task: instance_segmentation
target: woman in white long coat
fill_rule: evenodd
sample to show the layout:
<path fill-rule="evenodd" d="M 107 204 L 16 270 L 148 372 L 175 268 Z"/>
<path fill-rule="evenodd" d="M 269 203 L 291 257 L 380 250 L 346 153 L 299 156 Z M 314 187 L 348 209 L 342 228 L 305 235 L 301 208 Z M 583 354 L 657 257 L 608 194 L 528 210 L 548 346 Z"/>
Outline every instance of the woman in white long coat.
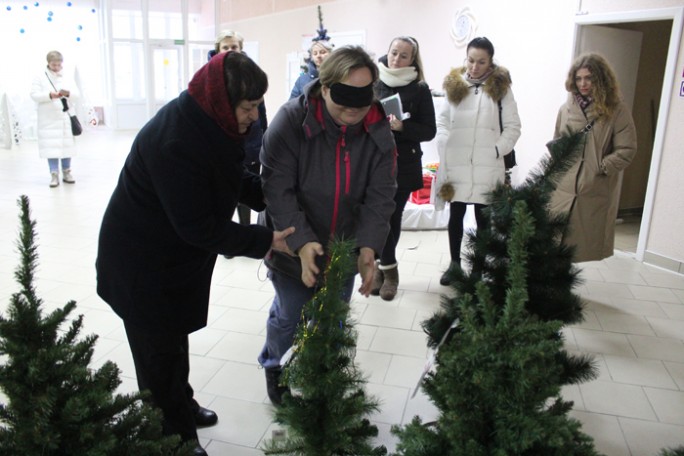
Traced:
<path fill-rule="evenodd" d="M 40 157 L 48 159 L 49 168 L 51 176 L 50 187 L 57 187 L 59 183 L 59 165 L 61 160 L 62 174 L 62 181 L 71 184 L 75 183 L 71 170 L 71 158 L 75 153 L 75 143 L 71 128 L 69 113 L 64 111 L 63 100 L 67 101 L 69 108 L 73 111 L 75 101 L 80 95 L 74 80 L 63 75 L 63 55 L 57 51 L 50 51 L 47 55 L 47 68 L 38 74 L 32 83 L 31 94 L 32 99 L 37 103 L 37 132 Z"/>
<path fill-rule="evenodd" d="M 451 261 L 448 269 L 439 280 L 442 285 L 448 285 L 451 270 L 460 266 L 461 243 L 463 236 L 463 220 L 468 203 L 474 205 L 477 226 L 481 229 L 486 223 L 482 212 L 487 203 L 486 196 L 497 184 L 505 179 L 504 156 L 511 153 L 520 135 L 521 125 L 511 87 L 511 79 L 508 70 L 493 63 L 494 47 L 486 37 L 477 37 L 468 44 L 466 65 L 452 70 L 443 81 L 447 98 L 436 118 L 437 130 L 437 146 L 440 162 L 437 174 L 436 188 L 439 194 L 436 206 L 450 201 L 450 216 L 448 228 Z"/>

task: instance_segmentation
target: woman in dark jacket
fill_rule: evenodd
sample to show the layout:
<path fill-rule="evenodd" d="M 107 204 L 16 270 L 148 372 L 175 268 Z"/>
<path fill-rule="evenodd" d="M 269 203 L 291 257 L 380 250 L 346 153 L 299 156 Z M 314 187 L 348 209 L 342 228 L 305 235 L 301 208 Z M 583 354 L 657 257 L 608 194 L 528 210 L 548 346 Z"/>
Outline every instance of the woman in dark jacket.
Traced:
<path fill-rule="evenodd" d="M 309 58 L 307 62 L 308 70 L 299 76 L 294 85 L 290 95 L 290 99 L 296 98 L 302 94 L 304 87 L 318 77 L 319 73 L 318 69 L 325 58 L 329 56 L 333 49 L 333 45 L 330 43 L 329 38 L 325 34 L 314 39 L 309 52 Z"/>
<path fill-rule="evenodd" d="M 206 326 L 211 278 L 218 253 L 263 258 L 270 249 L 286 251 L 285 239 L 294 229 L 277 232 L 263 226 L 243 226 L 230 221 L 239 201 L 261 211 L 264 207 L 259 178 L 244 171 L 242 143 L 257 115 L 267 84 L 266 74 L 246 56 L 231 51 L 214 57 L 195 74 L 187 90 L 163 107 L 139 132 L 133 144 L 103 218 L 97 256 L 97 292 L 123 320 L 134 362 L 139 389 L 151 391 L 151 401 L 163 411 L 163 432 L 180 435 L 183 441 L 197 441 L 196 426 L 216 424 L 217 414 L 198 405 L 189 382 L 188 334 Z M 198 443 L 194 454 L 207 455 Z"/>
<path fill-rule="evenodd" d="M 244 144 L 245 158 L 243 163 L 246 169 L 250 172 L 258 175 L 260 171 L 259 153 L 261 148 L 263 135 L 267 127 L 267 118 L 265 104 L 262 102 L 258 107 L 259 114 L 257 120 L 250 130 L 249 134 L 245 139 Z M 240 53 L 244 53 L 244 38 L 239 32 L 231 30 L 223 30 L 218 35 L 215 41 L 214 50 L 209 52 L 209 60 L 214 56 L 219 53 L 231 51 Z M 237 210 L 240 224 L 245 225 L 250 225 L 251 211 L 249 206 L 243 204 L 239 204 Z"/>
<path fill-rule="evenodd" d="M 266 259 L 270 277 L 276 293 L 267 320 L 266 341 L 258 361 L 265 369 L 268 396 L 278 406 L 287 389 L 280 384 L 282 357 L 292 345 L 297 327 L 301 320 L 303 307 L 313 296 L 322 282 L 328 244 L 332 238 L 353 239 L 358 252 L 357 268 L 361 278 L 360 293 L 368 297 L 374 274 L 374 259 L 384 244 L 389 228 L 388 220 L 394 208 L 393 197 L 396 188 L 394 159 L 395 147 L 387 120 L 378 102 L 374 101 L 373 84 L 377 78 L 376 66 L 370 56 L 361 47 L 344 47 L 335 51 L 321 66 L 320 79 L 307 86 L 303 95 L 284 104 L 273 119 L 265 135 L 261 154 L 263 190 L 267 201 L 266 222 L 278 229 L 294 225 L 296 232 L 286 240 L 295 257 L 275 252 Z M 354 274 L 345 283 L 342 297 L 348 302 L 353 292 Z"/>
<path fill-rule="evenodd" d="M 371 294 L 379 295 L 385 300 L 392 300 L 396 295 L 399 281 L 396 248 L 400 236 L 403 211 L 408 200 L 410 193 L 423 187 L 421 153 L 420 142 L 432 140 L 436 133 L 435 112 L 430 90 L 424 80 L 418 42 L 413 37 L 401 36 L 392 40 L 388 54 L 379 59 L 379 80 L 375 86 L 375 94 L 380 100 L 398 93 L 402 104 L 404 115 L 402 119 L 390 114 L 389 119 L 398 151 L 397 164 L 397 191 L 395 197 L 395 209 L 390 222 L 390 232 L 378 263 Z"/>

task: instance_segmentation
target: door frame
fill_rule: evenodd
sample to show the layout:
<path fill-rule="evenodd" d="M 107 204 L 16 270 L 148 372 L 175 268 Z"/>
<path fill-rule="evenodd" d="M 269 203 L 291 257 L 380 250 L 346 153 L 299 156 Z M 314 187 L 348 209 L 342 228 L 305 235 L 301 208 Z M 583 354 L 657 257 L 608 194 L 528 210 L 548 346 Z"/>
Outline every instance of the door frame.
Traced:
<path fill-rule="evenodd" d="M 672 92 L 677 72 L 677 62 L 682 34 L 682 26 L 684 18 L 684 7 L 665 8 L 614 13 L 590 14 L 580 16 L 576 16 L 572 49 L 574 59 L 578 51 L 580 31 L 581 27 L 588 25 L 601 25 L 631 22 L 645 22 L 663 20 L 672 20 L 672 26 L 659 108 L 657 125 L 654 138 L 653 149 L 641 223 L 636 252 L 636 260 L 643 262 L 650 229 L 657 186 L 657 182 L 662 159 L 665 133 L 668 127 L 668 115 L 672 99 Z"/>

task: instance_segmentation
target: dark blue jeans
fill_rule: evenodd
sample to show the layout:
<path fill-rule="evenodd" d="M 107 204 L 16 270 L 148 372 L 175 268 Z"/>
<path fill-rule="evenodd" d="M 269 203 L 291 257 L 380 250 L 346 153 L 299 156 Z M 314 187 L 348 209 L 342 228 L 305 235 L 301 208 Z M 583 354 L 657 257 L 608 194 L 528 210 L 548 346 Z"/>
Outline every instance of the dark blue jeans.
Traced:
<path fill-rule="evenodd" d="M 317 287 L 307 288 L 302 281 L 293 278 L 274 270 L 269 270 L 269 275 L 275 290 L 275 297 L 272 304 L 267 321 L 267 332 L 265 344 L 258 358 L 258 362 L 265 368 L 279 367 L 281 358 L 292 345 L 298 324 L 303 320 L 302 311 L 306 303 L 311 300 L 317 290 Z M 352 276 L 345 285 L 342 298 L 349 303 L 353 292 L 354 276 Z"/>

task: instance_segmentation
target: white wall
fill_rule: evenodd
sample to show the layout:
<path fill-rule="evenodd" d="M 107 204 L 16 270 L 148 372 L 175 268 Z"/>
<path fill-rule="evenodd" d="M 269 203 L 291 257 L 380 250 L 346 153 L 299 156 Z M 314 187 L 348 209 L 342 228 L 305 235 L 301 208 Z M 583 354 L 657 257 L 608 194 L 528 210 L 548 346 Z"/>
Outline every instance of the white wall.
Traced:
<path fill-rule="evenodd" d="M 522 122 L 522 135 L 516 147 L 519 166 L 514 172 L 514 181 L 520 182 L 545 152 L 544 144 L 551 138 L 557 109 L 567 96 L 562 83 L 572 57 L 576 16 L 684 6 L 683 0 L 531 0 L 525 1 L 481 0 L 477 2 L 434 0 L 415 1 L 401 0 L 339 0 L 322 4 L 325 27 L 331 32 L 367 30 L 367 49 L 379 56 L 384 55 L 393 36 L 410 34 L 419 40 L 427 81 L 432 88 L 441 88 L 442 80 L 451 67 L 462 65 L 466 50 L 454 46 L 449 30 L 454 13 L 468 6 L 477 22 L 476 35 L 489 37 L 496 49 L 495 60 L 511 70 L 514 90 Z M 658 183 L 646 248 L 646 253 L 674 260 L 672 269 L 684 268 L 684 201 L 680 176 L 684 167 L 684 130 L 684 98 L 678 96 L 681 77 L 677 77 L 672 92 L 672 102 L 667 119 L 659 119 L 670 127 L 665 133 L 663 159 L 657 178 Z M 284 91 L 286 72 L 286 54 L 298 50 L 302 35 L 314 33 L 318 26 L 317 10 L 313 6 L 221 25 L 241 31 L 248 40 L 258 40 L 260 48 L 260 63 L 269 76 L 271 90 L 265 96 L 270 117 L 289 95 Z M 684 46 L 681 46 L 676 67 L 680 76 L 684 64 Z"/>

